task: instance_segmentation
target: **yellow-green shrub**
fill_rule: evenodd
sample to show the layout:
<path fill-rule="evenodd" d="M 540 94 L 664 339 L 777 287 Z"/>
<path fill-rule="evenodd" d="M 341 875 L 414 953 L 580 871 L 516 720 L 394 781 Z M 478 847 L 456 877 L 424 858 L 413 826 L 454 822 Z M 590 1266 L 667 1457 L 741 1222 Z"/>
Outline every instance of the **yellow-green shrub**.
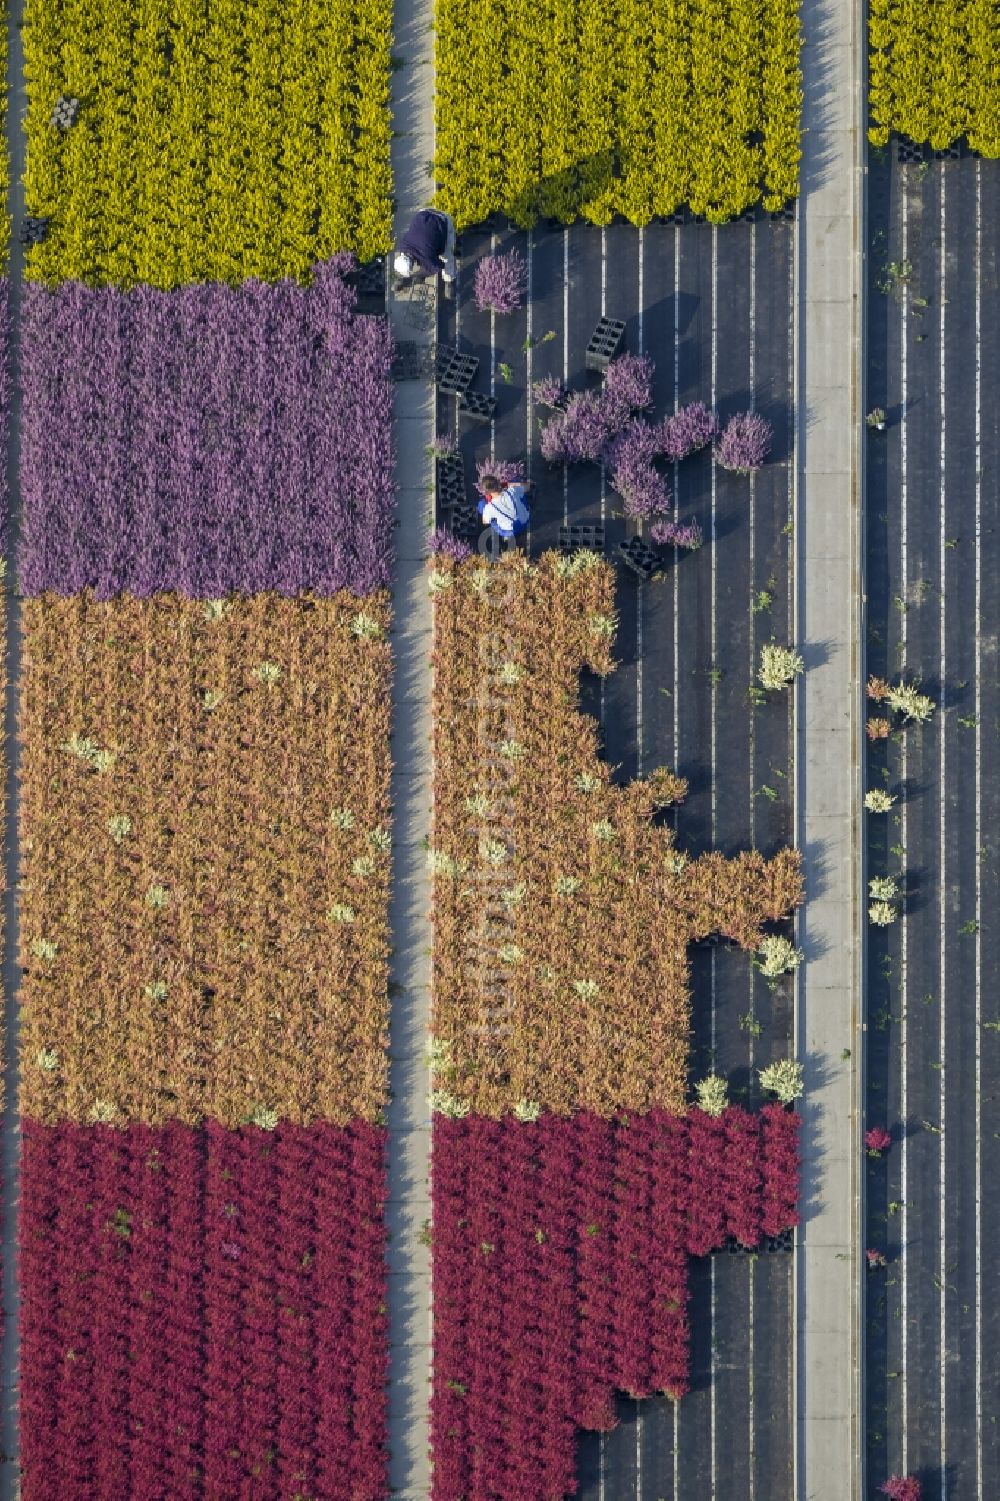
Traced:
<path fill-rule="evenodd" d="M 800 149 L 799 0 L 552 0 L 542 9 L 526 0 L 437 0 L 436 172 L 439 204 L 466 226 L 501 210 L 523 225 L 541 216 L 606 224 L 617 212 L 638 225 L 687 205 L 715 222 L 730 218 L 761 199 L 772 210 L 796 195 Z"/>
<path fill-rule="evenodd" d="M 330 0 L 318 7 L 305 0 L 172 0 L 27 0 L 24 26 L 25 70 L 28 89 L 26 195 L 28 213 L 51 218 L 48 238 L 27 253 L 27 275 L 48 281 L 74 277 L 93 285 L 147 283 L 163 289 L 198 280 L 304 278 L 311 264 L 341 250 L 353 250 L 364 261 L 391 244 L 389 80 L 392 0 Z M 77 96 L 83 103 L 75 125 L 63 132 L 49 122 L 59 95 Z"/>
<path fill-rule="evenodd" d="M 1000 157 L 1000 27 L 995 0 L 871 0 L 869 12 L 870 78 L 869 88 L 870 140 L 883 146 L 893 131 L 939 150 L 964 137 L 984 157 Z"/>

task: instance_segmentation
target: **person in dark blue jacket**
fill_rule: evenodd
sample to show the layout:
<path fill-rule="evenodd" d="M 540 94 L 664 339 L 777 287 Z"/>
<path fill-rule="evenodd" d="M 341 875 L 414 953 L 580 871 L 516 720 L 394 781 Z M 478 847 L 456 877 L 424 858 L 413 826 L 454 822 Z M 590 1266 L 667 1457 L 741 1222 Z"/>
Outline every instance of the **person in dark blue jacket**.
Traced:
<path fill-rule="evenodd" d="M 394 261 L 394 268 L 398 276 L 407 281 L 418 272 L 431 276 L 441 273 L 444 282 L 453 282 L 456 274 L 455 253 L 456 230 L 453 218 L 441 211 L 427 209 L 415 215 L 398 246 Z"/>

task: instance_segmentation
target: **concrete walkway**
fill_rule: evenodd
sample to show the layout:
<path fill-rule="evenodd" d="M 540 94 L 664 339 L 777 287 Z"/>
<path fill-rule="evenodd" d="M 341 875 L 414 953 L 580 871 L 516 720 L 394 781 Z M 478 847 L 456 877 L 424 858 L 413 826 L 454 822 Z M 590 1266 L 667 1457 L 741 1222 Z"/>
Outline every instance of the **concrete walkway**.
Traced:
<path fill-rule="evenodd" d="M 389 1145 L 390 1386 L 389 1391 L 390 1484 L 393 1494 L 411 1501 L 429 1497 L 428 1422 L 431 1336 L 430 1311 L 430 1255 L 426 1234 L 431 1215 L 429 1180 L 430 1134 L 428 1039 L 430 967 L 430 886 L 424 840 L 430 833 L 430 691 L 431 610 L 423 563 L 423 546 L 433 508 L 431 463 L 425 452 L 434 430 L 434 395 L 428 380 L 399 382 L 395 389 L 394 438 L 397 457 L 397 563 L 393 586 L 395 674 L 393 706 L 394 893 L 391 910 L 393 946 L 390 1035 L 392 1097 L 388 1113 Z M 393 75 L 393 111 L 398 136 L 392 142 L 397 237 L 417 209 L 425 207 L 432 184 L 426 167 L 433 155 L 433 37 L 419 0 L 396 0 L 394 53 L 401 63 Z M 424 298 L 390 300 L 390 320 L 396 340 L 425 345 L 434 340 L 436 315 L 433 291 Z"/>
<path fill-rule="evenodd" d="M 863 395 L 862 380 L 863 112 L 860 8 L 840 0 L 818 0 L 804 9 L 804 157 L 797 244 L 797 342 L 796 631 L 808 671 L 799 681 L 796 720 L 796 842 L 805 854 L 807 890 L 798 933 L 807 958 L 798 975 L 797 1054 L 805 1062 L 803 1214 L 796 1265 L 796 1501 L 857 1501 L 861 1493 L 862 1427 L 860 1419 L 861 1321 L 859 1105 L 862 1069 L 861 984 L 865 907 L 861 885 L 860 766 L 862 724 L 860 635 Z"/>

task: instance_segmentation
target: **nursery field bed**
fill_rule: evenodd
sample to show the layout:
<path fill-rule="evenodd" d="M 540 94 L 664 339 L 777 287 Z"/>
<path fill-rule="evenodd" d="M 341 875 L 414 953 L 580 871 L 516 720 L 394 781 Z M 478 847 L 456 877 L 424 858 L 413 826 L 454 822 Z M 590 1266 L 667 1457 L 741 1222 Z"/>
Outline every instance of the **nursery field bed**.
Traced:
<path fill-rule="evenodd" d="M 919 678 L 938 706 L 931 722 L 869 750 L 869 786 L 887 786 L 899 799 L 889 815 L 868 815 L 868 871 L 894 875 L 905 892 L 900 919 L 889 929 L 870 929 L 867 983 L 868 1059 L 867 1125 L 887 1125 L 895 1139 L 884 1159 L 868 1164 L 867 1245 L 886 1251 L 888 1268 L 869 1274 L 866 1340 L 868 1479 L 874 1485 L 892 1471 L 919 1474 L 928 1497 L 988 1498 L 1000 1490 L 1000 1461 L 994 1419 L 1000 1400 L 1000 1375 L 989 1355 L 1000 1332 L 1000 1248 L 992 1231 L 997 1192 L 990 1151 L 1000 1130 L 1000 1031 L 995 990 L 980 981 L 995 974 L 1000 795 L 993 769 L 1000 715 L 996 672 L 1000 593 L 994 554 L 1000 521 L 1000 434 L 994 396 L 1000 371 L 1000 164 L 969 158 L 902 167 L 893 143 L 871 175 L 868 404 L 886 409 L 887 432 L 868 435 L 867 568 L 867 667 L 877 676 Z"/>
<path fill-rule="evenodd" d="M 763 641 L 787 642 L 791 619 L 792 225 L 761 215 L 755 223 L 628 226 L 465 231 L 460 240 L 461 270 L 455 301 L 442 301 L 439 339 L 480 358 L 473 389 L 496 396 L 497 412 L 491 425 L 456 424 L 455 398 L 438 394 L 438 433 L 458 432 L 471 499 L 477 461 L 524 458 L 536 491 L 527 548 L 533 556 L 556 545 L 561 524 L 604 522 L 606 557 L 616 559 L 619 541 L 638 530 L 596 466 L 549 467 L 538 453 L 538 410 L 529 396 L 532 381 L 558 375 L 572 391 L 601 378 L 584 370 L 586 344 L 602 314 L 626 323 L 621 350 L 651 356 L 656 416 L 696 399 L 718 407 L 722 419 L 753 404 L 775 425 L 772 457 L 753 480 L 722 471 L 703 453 L 685 461 L 673 478 L 677 520 L 699 520 L 706 544 L 693 554 L 663 547 L 664 571 L 647 583 L 618 566 L 616 671 L 603 682 L 584 674 L 583 703 L 600 721 L 604 753 L 622 784 L 663 764 L 690 780 L 689 797 L 674 813 L 679 846 L 692 854 L 715 847 L 729 856 L 752 846 L 771 856 L 792 839 L 790 707 L 783 695 L 754 710 L 747 695 Z M 664 1399 L 618 1400 L 619 1425 L 607 1435 L 582 1434 L 578 1448 L 581 1501 L 696 1501 L 723 1493 L 729 1501 L 792 1497 L 791 1257 L 724 1255 L 692 1263 L 693 1390 L 676 1408 Z M 789 1053 L 792 1033 L 791 986 L 784 981 L 772 992 L 736 948 L 707 942 L 693 952 L 693 1080 L 716 1068 L 730 1076 L 732 1098 L 759 1105 L 752 1070 Z M 529 298 L 521 312 L 503 318 L 477 312 L 472 295 L 473 266 L 482 255 L 517 245 L 529 263 Z"/>

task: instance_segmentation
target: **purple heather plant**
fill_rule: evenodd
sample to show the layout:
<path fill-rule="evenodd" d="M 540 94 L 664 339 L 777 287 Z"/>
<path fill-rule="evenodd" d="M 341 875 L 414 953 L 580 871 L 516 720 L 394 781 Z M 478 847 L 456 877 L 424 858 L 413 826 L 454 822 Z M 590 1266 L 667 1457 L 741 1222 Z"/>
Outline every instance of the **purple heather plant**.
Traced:
<path fill-rule="evenodd" d="M 627 515 L 637 518 L 646 518 L 664 512 L 669 505 L 670 493 L 663 476 L 654 468 L 654 461 L 658 452 L 657 432 L 644 421 L 632 418 L 626 426 L 605 448 L 604 459 L 610 472 L 611 484 L 623 498 Z"/>
<path fill-rule="evenodd" d="M 452 436 L 437 434 L 426 448 L 429 456 L 439 459 L 448 458 L 455 454 L 457 450 L 456 440 Z"/>
<path fill-rule="evenodd" d="M 514 460 L 484 460 L 477 463 L 476 489 L 481 495 L 485 495 L 482 485 L 484 477 L 490 476 L 498 480 L 503 484 L 515 482 L 524 483 L 525 468 L 523 462 Z"/>
<path fill-rule="evenodd" d="M 3 278 L 0 282 L 0 451 L 6 454 L 8 450 L 12 388 L 10 361 L 11 352 L 10 291 L 8 278 Z M 8 536 L 9 510 L 9 499 L 6 462 L 0 474 L 0 556 L 6 556 Z"/>
<path fill-rule="evenodd" d="M 173 291 L 94 289 L 69 281 L 51 290 L 36 282 L 25 287 L 22 317 L 23 434 L 21 462 L 24 520 L 19 556 L 21 592 L 70 594 L 91 587 L 102 600 L 124 591 L 143 597 L 164 589 L 206 599 L 234 593 L 330 594 L 344 587 L 362 593 L 389 586 L 392 560 L 393 489 L 391 339 L 384 321 L 355 315 L 355 296 L 341 278 L 348 261 L 339 257 L 316 268 L 310 288 L 291 282 L 193 285 Z"/>
<path fill-rule="evenodd" d="M 570 395 L 563 410 L 558 411 L 542 429 L 540 436 L 541 452 L 548 462 L 600 462 L 609 443 L 622 431 L 633 412 L 649 404 L 652 364 L 648 359 L 626 355 L 609 363 L 602 392 L 584 391 Z"/>
<path fill-rule="evenodd" d="M 556 376 L 546 376 L 533 383 L 532 392 L 535 402 L 540 405 L 555 409 L 561 407 L 566 398 L 566 393 L 562 383 Z"/>
<path fill-rule="evenodd" d="M 468 544 L 458 538 L 446 528 L 438 527 L 429 533 L 426 543 L 426 551 L 433 556 L 449 558 L 458 563 L 472 556 L 472 549 Z"/>
<path fill-rule="evenodd" d="M 666 520 L 655 521 L 650 530 L 651 540 L 660 545 L 672 545 L 694 551 L 702 545 L 703 537 L 701 528 L 697 522 L 682 523 Z"/>
<path fill-rule="evenodd" d="M 586 391 L 571 396 L 564 411 L 558 412 L 542 430 L 540 440 L 542 454 L 549 462 L 598 462 L 606 445 L 623 424 L 610 409 L 602 396 L 594 392 Z"/>
<path fill-rule="evenodd" d="M 664 457 L 673 462 L 679 462 L 707 445 L 717 436 L 719 429 L 717 416 L 703 402 L 693 402 L 665 418 L 659 427 L 660 449 Z"/>
<path fill-rule="evenodd" d="M 648 408 L 652 402 L 651 384 L 654 367 L 649 357 L 625 354 L 611 361 L 605 372 L 604 394 L 608 401 L 630 413 Z"/>
<path fill-rule="evenodd" d="M 474 280 L 474 300 L 479 311 L 492 310 L 498 314 L 511 314 L 522 306 L 527 288 L 527 263 L 517 250 L 513 249 L 507 253 L 483 258 L 477 265 Z"/>
<path fill-rule="evenodd" d="M 735 415 L 727 423 L 718 440 L 715 451 L 717 461 L 723 468 L 747 475 L 761 467 L 770 449 L 773 433 L 772 425 L 758 413 L 746 412 Z"/>

